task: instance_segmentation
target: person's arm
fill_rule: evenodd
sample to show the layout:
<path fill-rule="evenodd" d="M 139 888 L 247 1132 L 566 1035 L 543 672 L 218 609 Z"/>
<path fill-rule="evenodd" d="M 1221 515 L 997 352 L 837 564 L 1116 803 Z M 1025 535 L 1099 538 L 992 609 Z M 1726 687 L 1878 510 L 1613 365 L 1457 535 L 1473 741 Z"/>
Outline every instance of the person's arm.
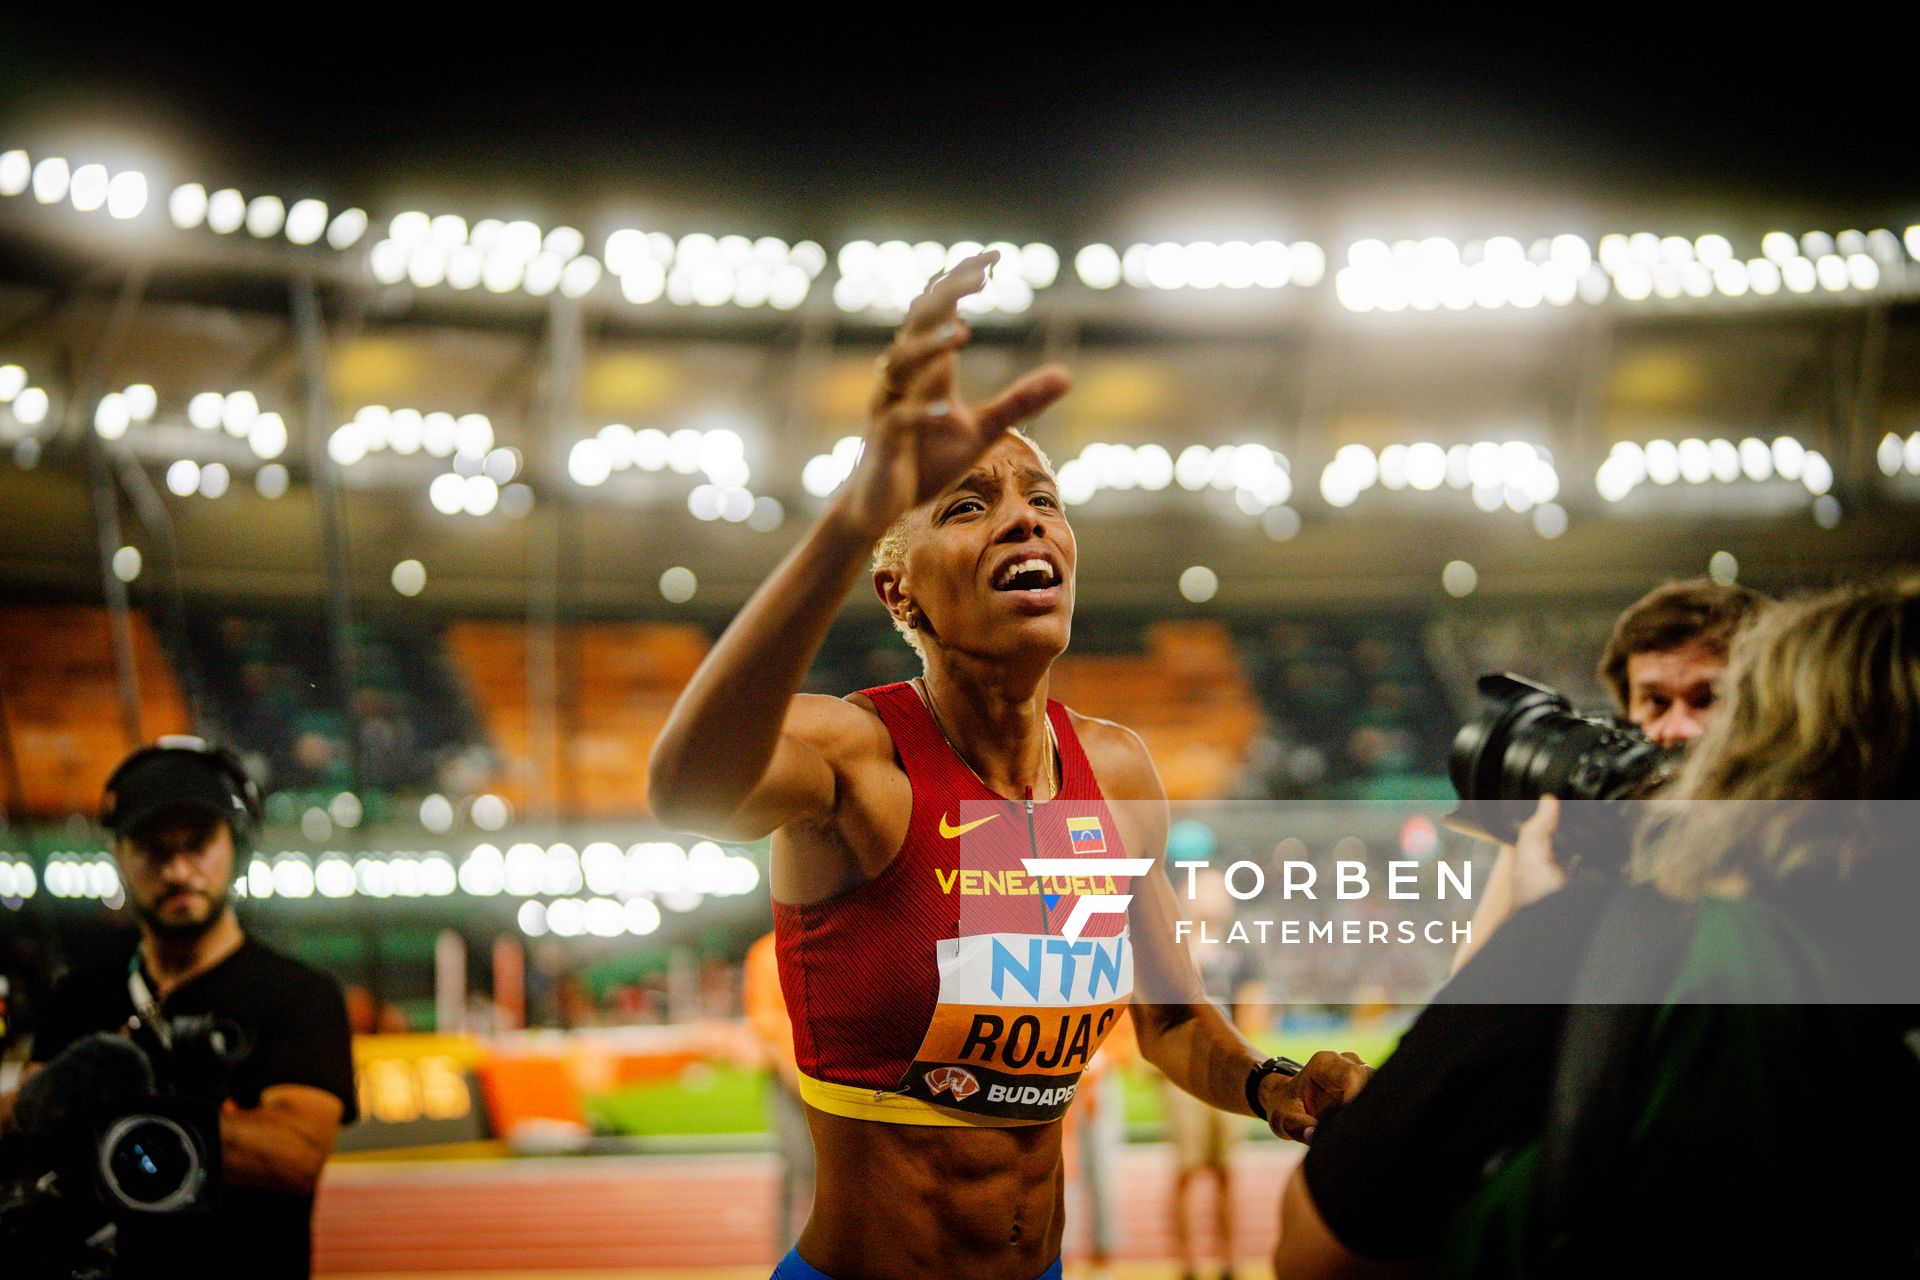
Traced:
<path fill-rule="evenodd" d="M 851 477 L 810 532 L 740 611 L 680 695 L 650 755 L 648 785 L 652 810 L 666 825 L 728 839 L 757 839 L 794 819 L 823 816 L 833 809 L 849 753 L 871 738 L 868 715 L 840 699 L 797 694 L 812 659 L 876 542 L 898 517 L 931 498 L 960 476 L 1007 428 L 1041 411 L 1066 392 L 1067 375 L 1051 367 L 1028 374 L 986 404 L 969 408 L 955 394 L 956 353 L 970 335 L 956 312 L 961 298 L 982 288 L 997 253 L 971 257 L 934 282 L 914 305 L 883 362 L 863 451 Z"/>
<path fill-rule="evenodd" d="M 222 1177 L 231 1184 L 311 1195 L 333 1147 L 345 1109 L 340 1099 L 320 1088 L 297 1084 L 278 1084 L 263 1089 L 258 1107 L 243 1108 L 229 1102 L 220 1115 Z"/>
<path fill-rule="evenodd" d="M 1514 847 L 1502 844 L 1499 848 L 1480 903 L 1476 908 L 1471 919 L 1469 936 L 1461 943 L 1452 962 L 1450 973 L 1457 973 L 1511 915 L 1514 909 L 1512 890 Z"/>
<path fill-rule="evenodd" d="M 1484 897 L 1472 919 L 1470 936 L 1457 951 L 1451 972 L 1457 974 L 1495 932 L 1513 913 L 1565 885 L 1567 876 L 1555 857 L 1552 840 L 1558 826 L 1559 802 L 1555 796 L 1545 794 L 1531 816 L 1520 826 L 1516 846 L 1502 845 Z"/>
<path fill-rule="evenodd" d="M 1247 1114 L 1247 1076 L 1265 1059 L 1206 994 L 1186 947 L 1177 940 L 1175 922 L 1179 915 L 1171 883 L 1157 868 L 1134 880 L 1129 919 L 1134 954 L 1136 991 L 1131 1007 L 1142 1056 L 1184 1090 L 1219 1110 Z M 1323 1051 L 1315 1054 L 1298 1076 L 1269 1075 L 1260 1085 L 1263 1116 L 1278 1135 L 1306 1141 L 1322 1111 L 1357 1094 L 1370 1070 L 1356 1056 Z M 1120 748 L 1106 753 L 1111 781 L 1103 780 L 1103 790 L 1118 797 L 1130 816 L 1129 853 L 1159 862 L 1164 858 L 1169 821 L 1165 791 L 1144 744 L 1131 731 L 1120 730 Z"/>
<path fill-rule="evenodd" d="M 1286 1185 L 1281 1202 L 1281 1233 L 1273 1264 L 1278 1280 L 1375 1280 L 1424 1273 L 1424 1265 L 1382 1262 L 1363 1258 L 1345 1247 L 1331 1231 L 1315 1203 L 1303 1169 L 1297 1169 Z M 1383 1171 L 1383 1176 L 1391 1177 L 1391 1171 Z"/>

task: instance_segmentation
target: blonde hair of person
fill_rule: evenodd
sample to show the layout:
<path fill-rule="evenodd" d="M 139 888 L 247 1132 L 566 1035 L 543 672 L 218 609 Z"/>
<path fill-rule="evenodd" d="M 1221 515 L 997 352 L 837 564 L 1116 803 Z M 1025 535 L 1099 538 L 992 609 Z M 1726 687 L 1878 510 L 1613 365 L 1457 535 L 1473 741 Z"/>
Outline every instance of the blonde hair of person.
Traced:
<path fill-rule="evenodd" d="M 1871 823 L 1869 802 L 1920 798 L 1920 576 L 1879 585 L 1844 589 L 1770 608 L 1734 641 L 1725 680 L 1725 705 L 1703 736 L 1692 745 L 1674 783 L 1653 806 L 1654 821 L 1645 828 L 1635 858 L 1636 875 L 1675 897 L 1692 899 L 1708 892 L 1762 889 L 1809 870 L 1837 880 L 1886 843 L 1887 822 Z"/>

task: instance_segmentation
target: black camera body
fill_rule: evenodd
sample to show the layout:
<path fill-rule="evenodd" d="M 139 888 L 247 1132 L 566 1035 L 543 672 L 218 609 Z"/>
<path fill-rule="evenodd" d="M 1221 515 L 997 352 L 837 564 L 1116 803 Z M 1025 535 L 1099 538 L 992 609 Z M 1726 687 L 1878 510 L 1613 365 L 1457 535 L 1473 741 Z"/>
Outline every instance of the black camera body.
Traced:
<path fill-rule="evenodd" d="M 157 1275 L 185 1255 L 201 1219 L 217 1205 L 221 1187 L 220 1108 L 229 1092 L 230 1069 L 245 1053 L 242 1033 L 230 1020 L 202 1015 L 137 1026 L 130 1035 L 99 1033 L 76 1041 L 21 1087 L 14 1114 L 23 1134 L 29 1173 L 0 1199 L 0 1256 L 28 1263 L 19 1275 L 113 1277 Z"/>
<path fill-rule="evenodd" d="M 1483 675 L 1476 684 L 1480 693 L 1495 705 L 1489 714 L 1460 728 L 1450 752 L 1449 774 L 1462 804 L 1445 819 L 1450 828 L 1510 845 L 1542 796 L 1550 793 L 1564 802 L 1554 847 L 1564 865 L 1612 874 L 1625 871 L 1633 832 L 1625 802 L 1650 795 L 1671 776 L 1672 755 L 1643 736 L 1635 726 L 1612 717 L 1582 716 L 1565 696 L 1551 687 L 1509 673 Z"/>

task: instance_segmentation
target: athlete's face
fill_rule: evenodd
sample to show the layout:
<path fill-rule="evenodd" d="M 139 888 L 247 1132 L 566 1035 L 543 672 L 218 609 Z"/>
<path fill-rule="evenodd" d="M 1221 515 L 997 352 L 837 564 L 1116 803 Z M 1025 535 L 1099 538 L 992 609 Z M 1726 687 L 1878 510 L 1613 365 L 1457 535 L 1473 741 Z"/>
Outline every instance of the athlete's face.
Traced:
<path fill-rule="evenodd" d="M 115 842 L 116 859 L 129 902 L 148 927 L 161 936 L 183 938 L 196 936 L 211 928 L 226 908 L 236 854 L 228 823 L 204 811 L 183 808 L 165 812 Z"/>
<path fill-rule="evenodd" d="M 1063 511 L 1056 480 L 1025 441 L 1009 435 L 991 447 L 971 471 L 914 517 L 904 570 L 893 587 L 919 611 L 921 632 L 936 643 L 965 652 L 994 653 L 1037 647 L 1063 652 L 1070 636 L 1076 560 L 1076 543 Z"/>

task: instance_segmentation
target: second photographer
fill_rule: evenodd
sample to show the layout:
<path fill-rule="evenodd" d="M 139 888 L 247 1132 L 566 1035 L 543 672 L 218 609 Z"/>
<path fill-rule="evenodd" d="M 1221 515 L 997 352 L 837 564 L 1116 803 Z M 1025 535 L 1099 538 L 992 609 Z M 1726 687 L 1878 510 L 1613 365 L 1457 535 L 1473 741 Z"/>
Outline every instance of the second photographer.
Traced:
<path fill-rule="evenodd" d="M 217 1175 L 199 1198 L 211 1207 L 194 1226 L 204 1264 L 217 1255 L 216 1271 L 260 1277 L 305 1277 L 311 1272 L 310 1223 L 316 1186 L 340 1126 L 356 1115 L 350 1036 L 341 990 L 332 978 L 247 937 L 228 896 L 258 816 L 258 793 L 233 755 L 193 738 L 170 738 L 131 754 L 108 781 L 102 811 L 126 897 L 140 924 L 137 949 L 108 963 L 69 974 L 48 1000 L 19 1097 L 0 1098 L 0 1129 L 17 1126 L 32 1136 L 33 1122 L 97 1128 L 101 1080 L 120 1071 L 124 1050 L 95 1033 L 124 1037 L 151 1059 L 156 1092 L 217 1101 Z M 134 1230 L 121 1229 L 114 1273 L 143 1274 L 183 1263 L 149 1257 L 155 1215 L 145 1215 Z M 155 1167 L 136 1146 L 133 1160 L 151 1176 Z"/>

